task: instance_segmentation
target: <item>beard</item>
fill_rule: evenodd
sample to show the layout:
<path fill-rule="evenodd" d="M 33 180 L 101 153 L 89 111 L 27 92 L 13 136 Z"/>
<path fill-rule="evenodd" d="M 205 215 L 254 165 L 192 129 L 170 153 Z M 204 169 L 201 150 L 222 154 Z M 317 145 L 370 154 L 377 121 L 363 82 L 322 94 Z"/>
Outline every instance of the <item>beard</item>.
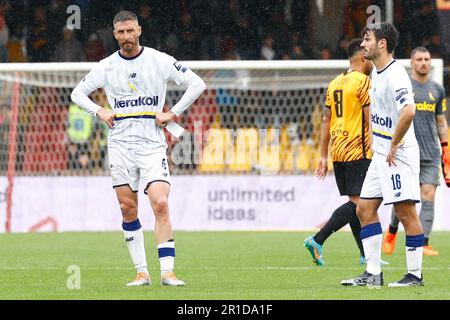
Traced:
<path fill-rule="evenodd" d="M 428 73 L 428 69 L 425 71 L 424 71 L 421 69 L 417 70 L 416 69 L 416 73 L 420 76 L 424 77 L 428 75 L 429 71 Z"/>
<path fill-rule="evenodd" d="M 136 46 L 137 45 L 137 41 L 133 42 L 125 42 L 121 44 L 121 47 L 124 51 L 129 52 L 133 51 L 133 50 Z"/>
<path fill-rule="evenodd" d="M 364 58 L 368 60 L 374 60 L 374 58 L 375 58 L 379 55 L 377 51 L 371 51 L 373 52 L 366 51 L 364 55 Z"/>

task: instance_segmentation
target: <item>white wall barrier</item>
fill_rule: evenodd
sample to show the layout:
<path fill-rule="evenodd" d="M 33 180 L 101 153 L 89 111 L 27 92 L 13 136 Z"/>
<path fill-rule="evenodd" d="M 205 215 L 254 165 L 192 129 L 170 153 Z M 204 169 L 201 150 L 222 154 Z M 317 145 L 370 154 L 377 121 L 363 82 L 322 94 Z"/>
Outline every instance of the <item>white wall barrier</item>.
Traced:
<path fill-rule="evenodd" d="M 337 207 L 348 200 L 339 195 L 333 175 L 321 182 L 312 176 L 173 176 L 170 197 L 170 209 L 174 230 L 310 230 L 320 227 Z M 109 177 L 16 177 L 14 184 L 11 228 L 11 232 L 50 231 L 106 231 L 121 230 L 121 214 Z M 438 192 L 434 230 L 450 230 L 450 188 L 439 187 Z M 145 230 L 152 230 L 154 225 L 154 217 L 145 194 L 140 190 L 139 195 L 140 220 Z M 0 177 L 0 233 L 5 231 L 6 193 L 6 177 Z M 379 211 L 384 230 L 389 223 L 391 206 L 382 206 Z"/>

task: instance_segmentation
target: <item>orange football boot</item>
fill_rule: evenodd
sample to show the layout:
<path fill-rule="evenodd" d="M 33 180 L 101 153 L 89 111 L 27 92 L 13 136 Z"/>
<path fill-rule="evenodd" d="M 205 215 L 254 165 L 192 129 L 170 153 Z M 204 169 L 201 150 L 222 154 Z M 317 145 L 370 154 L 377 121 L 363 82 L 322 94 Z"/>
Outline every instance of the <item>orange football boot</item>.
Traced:
<path fill-rule="evenodd" d="M 387 231 L 383 240 L 382 246 L 382 250 L 384 254 L 390 255 L 394 252 L 396 244 L 397 233 L 393 234 L 388 231 Z"/>
<path fill-rule="evenodd" d="M 428 245 L 423 247 L 423 254 L 429 256 L 438 256 L 439 254 L 439 252 L 433 249 L 432 246 Z"/>
<path fill-rule="evenodd" d="M 141 286 L 150 285 L 151 283 L 150 275 L 144 272 L 138 272 L 136 276 L 135 280 L 127 284 L 127 286 Z"/>

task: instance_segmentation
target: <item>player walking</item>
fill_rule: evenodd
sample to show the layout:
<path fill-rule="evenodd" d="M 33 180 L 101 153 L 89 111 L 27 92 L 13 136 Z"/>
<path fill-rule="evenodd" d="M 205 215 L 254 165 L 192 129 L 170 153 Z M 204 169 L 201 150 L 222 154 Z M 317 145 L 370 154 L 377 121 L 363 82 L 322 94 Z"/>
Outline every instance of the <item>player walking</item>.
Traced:
<path fill-rule="evenodd" d="M 415 107 L 410 79 L 406 71 L 393 57 L 393 52 L 398 42 L 398 32 L 392 24 L 384 23 L 369 25 L 365 28 L 362 46 L 365 58 L 371 60 L 375 67 L 372 73 L 372 87 L 370 91 L 371 103 L 371 114 L 374 154 L 362 187 L 360 199 L 357 206 L 357 213 L 361 223 L 361 237 L 367 262 L 367 266 L 364 273 L 352 279 L 342 281 L 341 285 L 354 286 L 378 286 L 383 285 L 383 274 L 380 268 L 382 236 L 382 230 L 377 210 L 383 201 L 387 204 L 393 204 L 400 220 L 406 228 L 406 249 L 407 273 L 401 280 L 389 284 L 390 287 L 419 286 L 423 285 L 422 268 L 422 261 L 424 238 L 421 224 L 416 211 L 415 204 L 420 201 L 420 190 L 419 179 L 420 161 L 419 148 L 412 124 L 415 112 Z"/>
<path fill-rule="evenodd" d="M 112 181 L 122 213 L 124 237 L 137 273 L 136 279 L 126 285 L 131 286 L 149 285 L 151 282 L 147 266 L 143 232 L 138 216 L 138 199 L 137 194 L 141 178 L 145 186 L 144 191 L 148 197 L 155 216 L 155 232 L 161 271 L 161 284 L 172 286 L 186 285 L 183 281 L 177 279 L 173 271 L 174 267 L 175 249 L 172 228 L 169 215 L 168 200 L 170 181 L 166 152 L 167 146 L 162 128 L 189 107 L 205 89 L 205 83 L 191 70 L 181 65 L 171 56 L 147 47 L 140 46 L 139 41 L 141 30 L 136 15 L 128 11 L 121 11 L 113 19 L 114 35 L 121 49 L 99 62 L 74 89 L 71 96 L 72 100 L 88 112 L 104 121 L 111 128 L 108 139 L 108 152 Z M 173 81 L 179 85 L 187 86 L 187 90 L 177 104 L 168 112 L 162 113 L 168 81 Z M 98 88 L 104 88 L 109 102 L 113 110 L 104 109 L 89 99 L 88 95 Z"/>
<path fill-rule="evenodd" d="M 336 182 L 340 193 L 349 197 L 349 201 L 337 208 L 328 221 L 315 236 L 307 237 L 304 241 L 305 246 L 313 258 L 313 262 L 320 266 L 324 265 L 322 245 L 331 234 L 349 223 L 360 252 L 360 262 L 365 264 L 364 251 L 360 237 L 361 226 L 356 213 L 356 208 L 364 179 L 372 157 L 369 134 L 370 112 L 370 100 L 369 96 L 370 80 L 368 76 L 373 68 L 372 62 L 364 58 L 361 46 L 362 39 L 354 39 L 347 45 L 347 52 L 350 63 L 350 68 L 330 82 L 327 92 L 321 131 L 320 148 L 320 158 L 315 174 L 320 179 L 325 179 L 328 169 L 328 147 L 331 138 L 332 140 L 331 152 Z"/>
<path fill-rule="evenodd" d="M 420 220 L 424 230 L 424 246 L 423 251 L 424 255 L 433 256 L 439 255 L 439 252 L 433 249 L 429 242 L 429 238 L 431 233 L 434 220 L 434 204 L 436 189 L 440 184 L 440 177 L 439 168 L 441 161 L 443 168 L 450 165 L 450 151 L 448 148 L 448 127 L 445 115 L 446 107 L 446 97 L 444 87 L 429 79 L 429 75 L 431 64 L 431 57 L 429 51 L 423 47 L 417 47 L 411 53 L 411 57 L 412 75 L 411 79 L 416 105 L 416 112 L 414 120 L 414 129 L 420 149 L 420 173 L 421 205 Z M 392 210 L 391 223 L 383 241 L 383 252 L 387 254 L 392 254 L 395 248 L 397 233 L 399 222 L 394 210 Z M 450 171 L 447 185 L 450 188 Z M 442 160 L 441 153 L 440 148 L 442 148 Z"/>

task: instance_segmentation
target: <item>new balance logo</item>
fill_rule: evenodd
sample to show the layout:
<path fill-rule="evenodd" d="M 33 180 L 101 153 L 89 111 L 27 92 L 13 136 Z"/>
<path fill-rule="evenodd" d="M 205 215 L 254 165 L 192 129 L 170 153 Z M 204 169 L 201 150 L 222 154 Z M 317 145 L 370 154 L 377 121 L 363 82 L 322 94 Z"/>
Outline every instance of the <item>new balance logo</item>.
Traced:
<path fill-rule="evenodd" d="M 416 247 L 411 247 L 406 250 L 409 252 L 411 252 L 416 251 Z"/>
<path fill-rule="evenodd" d="M 401 192 L 398 192 L 394 194 L 394 197 L 400 197 L 401 196 Z"/>
<path fill-rule="evenodd" d="M 130 238 L 126 238 L 125 241 L 128 242 L 135 240 L 134 239 L 134 237 L 128 237 Z"/>

